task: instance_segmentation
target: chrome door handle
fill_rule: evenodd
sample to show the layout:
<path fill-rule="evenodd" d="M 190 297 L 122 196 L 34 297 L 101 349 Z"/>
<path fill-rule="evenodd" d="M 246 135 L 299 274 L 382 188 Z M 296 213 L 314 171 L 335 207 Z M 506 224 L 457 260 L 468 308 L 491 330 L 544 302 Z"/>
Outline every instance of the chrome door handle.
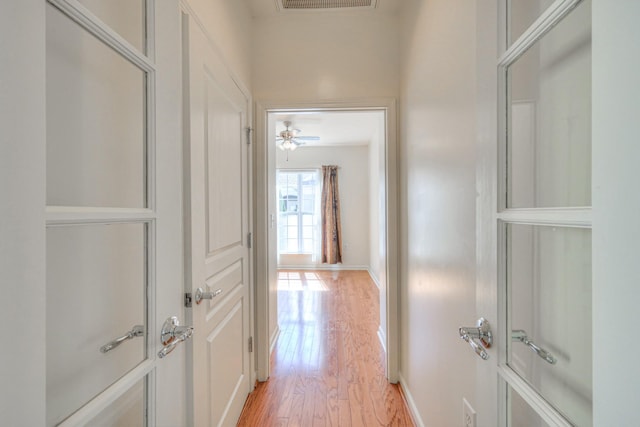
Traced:
<path fill-rule="evenodd" d="M 526 331 L 522 330 L 512 330 L 512 341 L 517 341 L 521 342 L 532 349 L 536 354 L 550 364 L 556 364 L 557 360 L 552 354 L 540 347 L 528 337 Z"/>
<path fill-rule="evenodd" d="M 167 318 L 167 319 L 164 323 L 161 332 L 161 341 L 164 347 L 158 352 L 158 357 L 163 358 L 173 351 L 178 344 L 192 337 L 194 328 L 191 326 L 180 326 L 176 316 Z"/>
<path fill-rule="evenodd" d="M 195 293 L 195 300 L 196 304 L 200 304 L 204 299 L 212 299 L 222 293 L 222 289 L 218 289 L 212 292 L 205 292 L 202 287 L 197 288 L 197 289 Z"/>
<path fill-rule="evenodd" d="M 476 341 L 476 339 L 471 337 L 468 335 L 462 335 L 461 338 L 468 342 L 477 355 L 481 357 L 484 361 L 485 360 L 489 359 L 489 355 L 486 351 L 483 346 L 479 345 Z"/>
<path fill-rule="evenodd" d="M 489 355 L 485 349 L 490 348 L 493 342 L 493 339 L 489 323 L 486 319 L 480 318 L 477 322 L 476 327 L 460 327 L 459 332 L 460 338 L 466 341 L 472 348 L 476 354 L 484 360 L 489 359 Z"/>
<path fill-rule="evenodd" d="M 127 340 L 142 336 L 144 335 L 144 325 L 135 325 L 131 330 L 127 332 L 123 335 L 115 339 L 104 345 L 100 349 L 100 353 L 106 353 L 114 349 Z"/>

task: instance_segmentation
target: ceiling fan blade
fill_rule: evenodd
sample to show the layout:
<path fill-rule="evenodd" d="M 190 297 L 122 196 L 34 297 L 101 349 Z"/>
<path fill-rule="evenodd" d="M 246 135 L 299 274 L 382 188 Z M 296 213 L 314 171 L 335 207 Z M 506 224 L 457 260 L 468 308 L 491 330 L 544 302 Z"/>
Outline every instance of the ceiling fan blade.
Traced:
<path fill-rule="evenodd" d="M 317 136 L 296 136 L 295 139 L 303 141 L 319 141 L 321 137 Z"/>

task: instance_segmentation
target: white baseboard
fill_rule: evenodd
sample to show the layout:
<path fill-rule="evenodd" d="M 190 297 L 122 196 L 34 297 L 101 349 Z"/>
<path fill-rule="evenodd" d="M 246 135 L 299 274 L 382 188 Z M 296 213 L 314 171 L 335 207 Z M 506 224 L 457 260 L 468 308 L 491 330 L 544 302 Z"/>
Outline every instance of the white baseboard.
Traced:
<path fill-rule="evenodd" d="M 380 285 L 379 280 L 376 275 L 372 272 L 370 268 L 367 269 L 370 277 L 379 290 L 381 290 L 381 286 Z"/>
<path fill-rule="evenodd" d="M 385 355 L 387 354 L 386 341 L 386 336 L 381 326 L 379 326 L 379 328 L 377 332 L 378 337 L 382 346 Z"/>
<path fill-rule="evenodd" d="M 401 372 L 398 373 L 399 378 L 399 382 L 402 388 L 403 393 L 410 412 L 417 427 L 426 427 L 418 411 L 415 401 L 407 384 Z"/>
<path fill-rule="evenodd" d="M 354 265 L 332 264 L 324 264 L 302 265 L 286 265 L 280 264 L 277 266 L 278 270 L 326 270 L 330 271 L 353 270 L 361 270 L 368 271 L 370 267 L 362 265 Z"/>
<path fill-rule="evenodd" d="M 280 334 L 280 330 L 279 325 L 276 325 L 276 327 L 270 339 L 269 353 L 270 355 L 273 351 L 277 342 L 277 340 Z"/>

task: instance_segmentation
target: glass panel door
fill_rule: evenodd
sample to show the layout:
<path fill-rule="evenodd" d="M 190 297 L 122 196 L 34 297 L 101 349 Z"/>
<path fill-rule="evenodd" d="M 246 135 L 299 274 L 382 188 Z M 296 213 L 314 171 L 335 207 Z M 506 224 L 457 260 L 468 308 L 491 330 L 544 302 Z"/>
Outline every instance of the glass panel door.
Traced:
<path fill-rule="evenodd" d="M 507 40 L 509 45 L 513 44 L 550 6 L 555 0 L 509 0 L 507 5 L 508 19 L 508 25 Z"/>
<path fill-rule="evenodd" d="M 146 53 L 147 30 L 146 29 L 146 0 L 78 0 L 101 20 L 114 30 L 128 42 L 141 52 Z"/>
<path fill-rule="evenodd" d="M 87 424 L 92 427 L 142 427 L 146 425 L 146 404 L 145 406 L 147 391 L 147 378 L 144 378 L 137 383 L 110 405 L 102 411 L 92 420 Z"/>
<path fill-rule="evenodd" d="M 48 425 L 55 425 L 134 368 L 146 358 L 147 325 L 146 312 L 147 291 L 146 224 L 114 224 L 110 225 L 78 225 L 49 227 L 47 235 L 47 377 Z"/>
<path fill-rule="evenodd" d="M 516 392 L 509 387 L 506 398 L 508 402 L 509 416 L 509 425 L 513 427 L 550 427 L 550 425 L 544 421 L 534 409 Z"/>
<path fill-rule="evenodd" d="M 499 267 L 500 335 L 503 341 L 498 367 L 502 390 L 502 426 L 589 426 L 593 424 L 592 403 L 591 212 L 591 0 L 522 1 L 504 0 L 501 6 L 506 10 L 503 31 L 506 49 L 498 64 L 500 88 L 499 111 L 500 123 L 500 195 L 497 217 L 500 236 L 498 240 Z"/>
<path fill-rule="evenodd" d="M 147 394 L 153 379 L 154 360 L 151 319 L 154 315 L 155 276 L 153 268 L 156 238 L 154 200 L 151 194 L 154 146 L 151 130 L 154 66 L 145 55 L 147 26 L 145 0 L 117 1 L 124 8 L 114 15 L 114 2 L 49 0 L 46 7 L 47 165 L 47 307 L 46 425 L 144 426 L 149 424 L 149 408 L 153 403 Z"/>
<path fill-rule="evenodd" d="M 587 228 L 508 224 L 506 229 L 507 267 L 507 330 L 511 332 L 511 339 L 507 343 L 507 364 L 532 388 L 576 425 L 592 425 L 592 369 L 591 350 L 592 346 L 591 307 L 591 230 Z"/>
<path fill-rule="evenodd" d="M 139 208 L 147 207 L 146 152 L 146 97 L 147 73 L 73 21 L 61 11 L 49 5 L 47 9 L 47 205 L 52 206 L 73 206 Z"/>
<path fill-rule="evenodd" d="M 507 156 L 507 208 L 591 206 L 591 26 L 590 4 L 583 4 L 573 11 L 507 67 Z"/>

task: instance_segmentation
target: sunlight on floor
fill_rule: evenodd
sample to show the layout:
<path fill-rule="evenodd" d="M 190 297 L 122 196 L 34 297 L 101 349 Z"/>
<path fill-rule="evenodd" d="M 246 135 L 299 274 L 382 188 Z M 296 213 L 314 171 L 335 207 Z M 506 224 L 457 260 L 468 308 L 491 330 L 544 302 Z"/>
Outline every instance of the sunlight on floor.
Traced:
<path fill-rule="evenodd" d="M 330 271 L 280 270 L 278 274 L 278 323 L 280 332 L 272 353 L 269 380 L 258 384 L 255 392 L 250 395 L 241 420 L 238 425 L 242 427 L 309 426 L 362 426 L 373 427 L 396 426 L 414 426 L 397 386 L 389 384 L 385 376 L 385 354 L 377 334 L 379 326 L 379 291 L 366 271 Z"/>
<path fill-rule="evenodd" d="M 325 292 L 329 290 L 324 281 L 319 277 L 317 273 L 311 272 L 294 272 L 280 271 L 278 274 L 278 290 L 287 291 L 323 291 Z"/>

